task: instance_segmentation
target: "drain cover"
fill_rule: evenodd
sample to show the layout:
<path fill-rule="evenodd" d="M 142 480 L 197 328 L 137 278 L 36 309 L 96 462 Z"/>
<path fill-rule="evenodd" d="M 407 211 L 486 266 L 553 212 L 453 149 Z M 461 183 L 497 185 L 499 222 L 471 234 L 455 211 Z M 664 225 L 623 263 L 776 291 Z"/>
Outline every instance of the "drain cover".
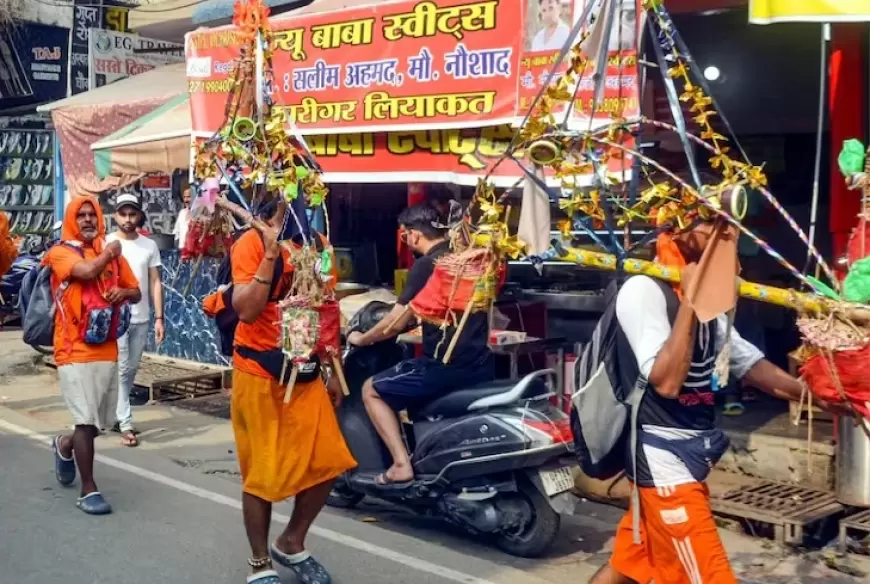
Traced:
<path fill-rule="evenodd" d="M 764 481 L 751 486 L 727 492 L 720 496 L 711 498 L 712 509 L 719 514 L 772 524 L 775 538 L 779 543 L 800 544 L 803 540 L 803 531 L 806 526 L 843 511 L 844 507 L 837 502 L 833 493 L 808 488 L 797 485 Z"/>
<path fill-rule="evenodd" d="M 847 539 L 849 535 L 858 535 L 853 532 L 859 532 L 865 536 L 870 535 L 870 510 L 866 510 L 857 514 L 845 518 L 840 521 L 839 540 L 840 551 L 845 554 L 848 550 Z"/>

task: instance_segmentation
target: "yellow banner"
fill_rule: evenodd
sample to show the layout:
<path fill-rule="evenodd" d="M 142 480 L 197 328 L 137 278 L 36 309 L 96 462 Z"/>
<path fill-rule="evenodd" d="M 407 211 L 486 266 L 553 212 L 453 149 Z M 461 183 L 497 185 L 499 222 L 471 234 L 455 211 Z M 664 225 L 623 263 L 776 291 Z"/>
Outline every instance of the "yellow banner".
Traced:
<path fill-rule="evenodd" d="M 870 22 L 870 0 L 750 0 L 750 22 L 756 24 L 767 24 L 781 22 Z"/>

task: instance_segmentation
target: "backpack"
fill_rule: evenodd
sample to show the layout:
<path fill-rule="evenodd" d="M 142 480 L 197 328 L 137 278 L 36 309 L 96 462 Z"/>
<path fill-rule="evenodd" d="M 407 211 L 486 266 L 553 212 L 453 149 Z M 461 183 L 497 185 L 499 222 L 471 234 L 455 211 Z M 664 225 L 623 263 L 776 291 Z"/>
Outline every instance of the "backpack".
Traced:
<path fill-rule="evenodd" d="M 57 299 L 51 289 L 51 267 L 38 265 L 30 269 L 22 280 L 19 295 L 18 307 L 21 317 L 23 333 L 23 339 L 26 344 L 33 346 L 51 347 L 54 343 L 56 301 L 68 285 L 66 282 L 62 283 L 57 292 Z M 77 246 L 60 243 L 75 251 L 84 257 L 84 251 Z"/>
<path fill-rule="evenodd" d="M 640 375 L 636 360 L 629 344 L 619 325 L 616 313 L 616 301 L 620 283 L 613 280 L 605 290 L 605 310 L 583 351 L 575 369 L 577 391 L 572 397 L 570 420 L 574 443 L 574 450 L 582 471 L 590 477 L 601 480 L 613 478 L 625 469 L 627 451 L 634 457 L 633 447 L 636 430 L 636 415 L 647 381 Z M 678 298 L 669 284 L 655 279 L 665 295 L 669 320 L 673 325 L 679 306 Z"/>
<path fill-rule="evenodd" d="M 235 332 L 239 322 L 239 317 L 232 304 L 232 273 L 231 254 L 229 249 L 219 266 L 216 276 L 218 288 L 214 294 L 218 294 L 222 296 L 219 309 L 214 315 L 215 324 L 219 334 L 221 355 L 231 357 L 234 351 L 234 342 Z M 284 266 L 284 261 L 275 261 L 274 271 L 269 291 L 269 301 L 275 301 L 275 293 L 283 276 Z M 237 232 L 234 236 L 234 242 L 248 230 L 244 229 Z"/>

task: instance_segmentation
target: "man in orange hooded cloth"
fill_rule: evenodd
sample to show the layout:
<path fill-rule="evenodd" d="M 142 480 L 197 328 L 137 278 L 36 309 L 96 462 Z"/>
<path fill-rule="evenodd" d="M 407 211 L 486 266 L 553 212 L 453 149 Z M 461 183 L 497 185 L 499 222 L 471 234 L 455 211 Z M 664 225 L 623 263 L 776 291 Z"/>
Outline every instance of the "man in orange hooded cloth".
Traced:
<path fill-rule="evenodd" d="M 259 584 L 281 584 L 277 574 L 272 568 L 272 561 L 294 572 L 299 580 L 308 584 L 328 584 L 332 581 L 325 569 L 305 548 L 305 539 L 314 520 L 324 505 L 336 478 L 356 465 L 340 431 L 334 409 L 341 403 L 342 391 L 335 382 L 324 383 L 318 372 L 306 381 L 300 376 L 293 388 L 290 403 L 284 403 L 285 385 L 276 379 L 282 375 L 279 327 L 280 313 L 277 301 L 288 293 L 293 276 L 289 251 L 278 243 L 284 223 L 285 208 L 280 204 L 263 233 L 252 229 L 242 235 L 231 249 L 232 287 L 232 305 L 239 319 L 234 338 L 233 383 L 231 414 L 243 484 L 243 517 L 252 553 L 248 561 L 252 572 L 247 582 Z M 270 547 L 268 539 L 273 503 L 295 497 L 291 521 Z M 333 277 L 328 284 L 334 285 L 336 262 L 332 259 Z M 273 279 L 281 277 L 271 294 Z"/>
<path fill-rule="evenodd" d="M 18 248 L 15 240 L 11 237 L 9 229 L 9 220 L 8 215 L 4 212 L 0 212 L 0 277 L 6 274 L 9 270 L 18 256 Z"/>
<path fill-rule="evenodd" d="M 138 282 L 122 254 L 119 242 L 105 243 L 105 221 L 98 202 L 94 197 L 74 196 L 67 206 L 63 220 L 60 243 L 49 250 L 41 263 L 51 268 L 51 287 L 56 303 L 54 342 L 54 352 L 61 392 L 72 417 L 75 429 L 72 435 L 57 436 L 53 442 L 56 478 L 61 485 L 70 486 L 75 480 L 77 466 L 81 479 L 81 495 L 76 504 L 85 513 L 96 515 L 108 514 L 112 510 L 98 489 L 93 477 L 94 441 L 100 430 L 114 421 L 119 379 L 117 366 L 118 352 L 117 339 L 126 332 L 130 316 L 129 303 L 137 303 L 141 298 Z"/>
<path fill-rule="evenodd" d="M 618 526 L 611 561 L 590 580 L 594 584 L 737 584 L 710 508 L 706 476 L 728 446 L 727 438 L 715 426 L 714 394 L 718 375 L 731 373 L 775 397 L 798 401 L 804 389 L 799 381 L 765 359 L 762 353 L 739 335 L 726 318 L 736 304 L 737 230 L 721 222 L 701 222 L 679 234 L 662 233 L 657 240 L 657 262 L 681 270 L 681 284 L 672 289 L 642 275 L 630 277 L 618 291 L 615 314 L 647 386 L 638 407 L 638 439 L 636 461 L 627 461 L 625 468 L 638 490 L 639 514 L 630 509 Z M 639 523 L 635 532 L 634 518 Z"/>

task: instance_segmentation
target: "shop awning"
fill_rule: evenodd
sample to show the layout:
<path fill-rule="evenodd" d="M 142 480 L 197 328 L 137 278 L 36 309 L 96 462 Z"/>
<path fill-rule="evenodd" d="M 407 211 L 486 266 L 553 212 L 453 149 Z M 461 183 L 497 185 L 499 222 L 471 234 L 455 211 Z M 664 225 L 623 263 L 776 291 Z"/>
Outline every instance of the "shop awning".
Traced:
<path fill-rule="evenodd" d="M 190 161 L 191 118 L 188 94 L 182 94 L 110 135 L 94 143 L 90 147 L 93 153 L 98 178 L 155 172 L 170 172 L 178 168 L 188 168 Z"/>
<path fill-rule="evenodd" d="M 135 179 L 140 173 L 128 176 L 114 175 L 105 179 L 98 178 L 95 167 L 94 154 L 90 146 L 145 116 L 170 101 L 187 94 L 186 66 L 184 62 L 160 67 L 81 94 L 40 106 L 37 111 L 50 112 L 60 144 L 66 183 L 72 193 L 98 193 Z"/>
<path fill-rule="evenodd" d="M 39 106 L 36 111 L 43 112 L 50 112 L 63 108 L 77 108 L 93 106 L 114 105 L 151 100 L 166 100 L 187 92 L 186 67 L 185 63 L 176 63 L 159 67 L 80 94 Z"/>
<path fill-rule="evenodd" d="M 852 22 L 870 22 L 870 3 L 866 0 L 750 0 L 749 21 L 754 24 L 766 24 L 784 22 L 810 22 L 829 23 Z"/>

